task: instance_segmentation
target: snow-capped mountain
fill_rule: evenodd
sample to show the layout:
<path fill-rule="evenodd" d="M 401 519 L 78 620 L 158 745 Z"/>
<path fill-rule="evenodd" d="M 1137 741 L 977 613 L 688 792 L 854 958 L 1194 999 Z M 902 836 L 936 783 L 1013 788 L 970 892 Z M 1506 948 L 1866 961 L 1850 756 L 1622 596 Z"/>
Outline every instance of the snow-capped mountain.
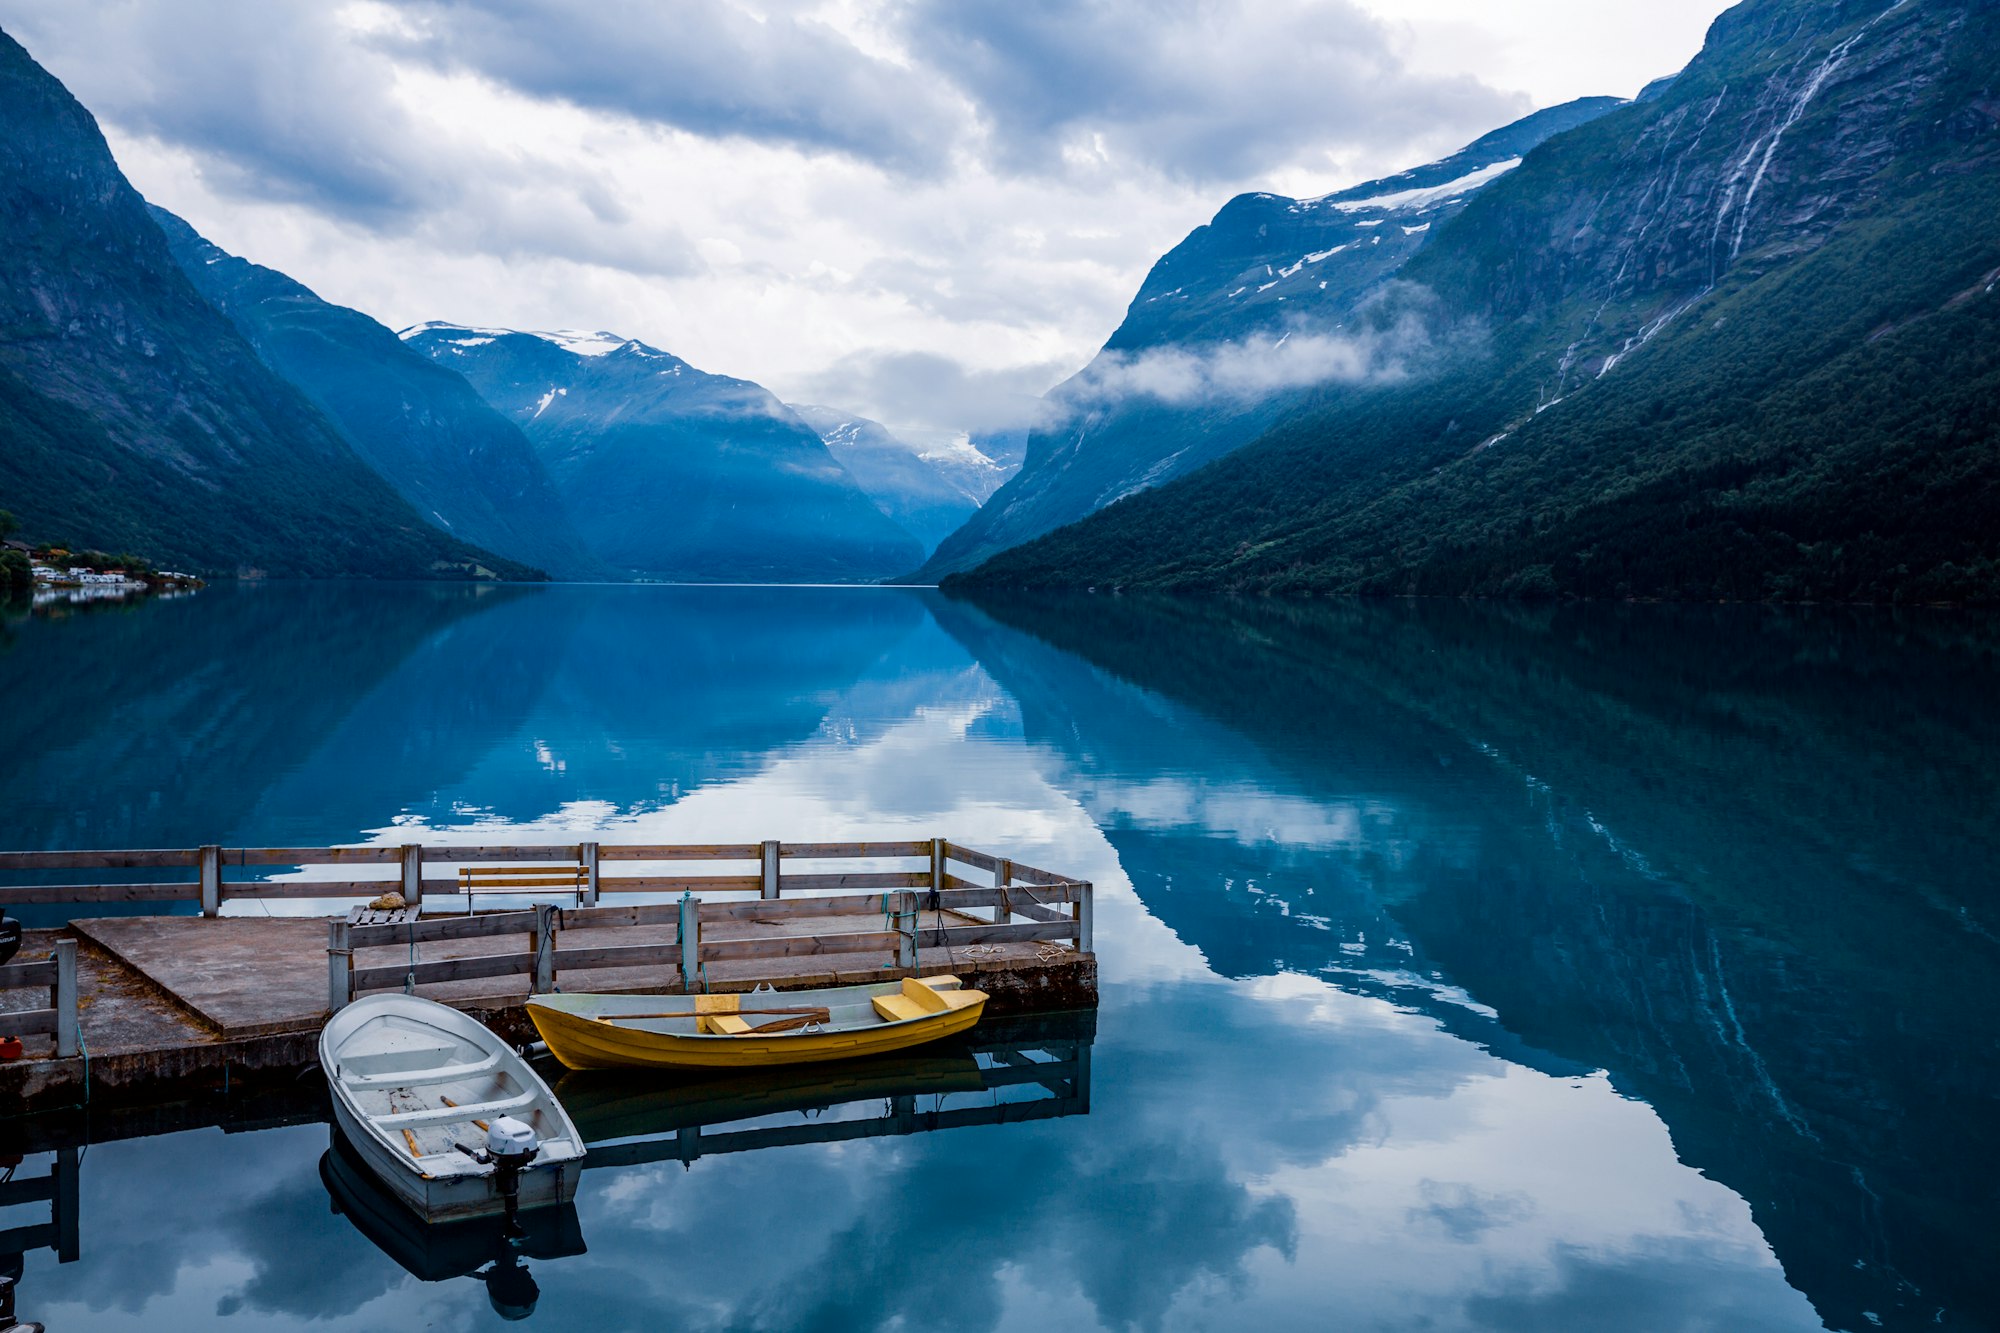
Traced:
<path fill-rule="evenodd" d="M 206 240 L 182 219 L 154 205 L 151 210 L 183 272 L 208 301 L 228 316 L 270 368 L 299 388 L 339 426 L 358 454 L 423 515 L 456 537 L 563 578 L 588 578 L 600 572 L 565 516 L 548 473 L 519 428 L 488 405 L 461 376 L 434 363 L 364 313 L 329 303 L 284 274 L 231 255 Z"/>
<path fill-rule="evenodd" d="M 926 554 L 958 527 L 1017 470 L 986 455 L 965 435 L 925 444 L 903 438 L 876 421 L 837 408 L 792 404 L 791 409 L 815 432 L 883 512 L 923 542 Z"/>
<path fill-rule="evenodd" d="M 614 569 L 634 577 L 698 581 L 871 581 L 906 571 L 923 557 L 918 541 L 882 513 L 813 431 L 769 392 L 753 382 L 705 373 L 669 353 L 607 331 L 530 332 L 435 322 L 402 330 L 403 343 L 463 375 L 490 404 L 519 424 L 547 467 L 575 525 L 594 554 Z"/>
<path fill-rule="evenodd" d="M 933 577 L 969 568 L 997 552 L 1091 513 L 1116 499 L 1185 474 L 1249 442 L 1308 396 L 1310 382 L 1245 394 L 1158 395 L 1144 390 L 1159 381 L 1150 369 L 1201 374 L 1208 357 L 1252 359 L 1291 335 L 1336 332 L 1474 196 L 1519 166 L 1524 154 L 1549 138 L 1623 105 L 1617 98 L 1587 98 L 1536 113 L 1425 166 L 1309 200 L 1258 192 L 1237 197 L 1155 264 L 1115 332 L 1089 366 L 1047 395 L 1048 423 L 1031 434 L 1022 472 L 937 550 L 922 573 Z"/>

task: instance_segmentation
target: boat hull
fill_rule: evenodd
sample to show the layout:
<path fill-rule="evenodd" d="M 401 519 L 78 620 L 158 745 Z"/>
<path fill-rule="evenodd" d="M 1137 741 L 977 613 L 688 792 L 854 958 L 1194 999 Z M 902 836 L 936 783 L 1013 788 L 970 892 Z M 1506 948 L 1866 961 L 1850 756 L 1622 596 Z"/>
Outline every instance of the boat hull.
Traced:
<path fill-rule="evenodd" d="M 332 1098 L 335 1122 L 357 1155 L 388 1192 L 424 1221 L 447 1222 L 499 1215 L 505 1206 L 492 1174 L 425 1178 L 409 1167 L 407 1156 L 388 1152 L 339 1096 Z M 518 1208 L 524 1210 L 573 1202 L 579 1181 L 581 1161 L 533 1164 L 519 1176 Z"/>
<path fill-rule="evenodd" d="M 608 1021 L 591 1014 L 592 1005 L 604 1005 L 606 1013 L 614 1013 L 613 1003 L 629 1008 L 648 1000 L 656 1007 L 675 997 L 624 997 L 577 995 L 530 998 L 526 1010 L 551 1053 L 568 1069 L 650 1068 L 692 1070 L 726 1070 L 831 1062 L 901 1051 L 967 1032 L 980 1020 L 986 997 L 978 992 L 965 992 L 966 999 L 952 1008 L 910 1020 L 834 1026 L 831 1031 L 729 1036 L 655 1030 Z M 873 992 L 894 991 L 896 987 L 848 987 L 833 991 L 779 993 L 786 1004 L 812 1003 L 820 996 L 867 999 Z"/>

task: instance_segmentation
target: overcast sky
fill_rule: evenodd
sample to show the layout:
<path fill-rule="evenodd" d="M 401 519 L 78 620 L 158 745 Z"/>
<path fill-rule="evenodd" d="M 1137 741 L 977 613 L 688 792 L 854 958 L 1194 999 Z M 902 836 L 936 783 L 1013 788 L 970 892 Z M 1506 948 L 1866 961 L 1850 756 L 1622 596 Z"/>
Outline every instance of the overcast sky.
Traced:
<path fill-rule="evenodd" d="M 759 380 L 789 399 L 858 409 L 915 434 L 991 425 L 1089 360 L 1158 256 L 1244 189 L 1315 195 L 1438 157 L 1531 110 L 1590 94 L 1626 95 L 1691 58 L 1724 0 L 588 0 L 313 0 L 0 0 L 0 22 L 95 113 L 134 185 L 229 250 L 276 268 L 397 328 L 432 318 L 522 328 L 599 327 L 646 340 L 707 369 Z"/>

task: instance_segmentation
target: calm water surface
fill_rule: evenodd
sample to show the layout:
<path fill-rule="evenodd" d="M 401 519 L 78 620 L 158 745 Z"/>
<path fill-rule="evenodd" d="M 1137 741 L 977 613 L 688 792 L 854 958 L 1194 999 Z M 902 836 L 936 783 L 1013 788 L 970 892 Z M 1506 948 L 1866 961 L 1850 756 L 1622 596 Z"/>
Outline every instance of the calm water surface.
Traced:
<path fill-rule="evenodd" d="M 100 1113 L 80 1165 L 80 1254 L 27 1251 L 19 1308 L 56 1329 L 478 1329 L 522 1313 L 546 1329 L 1995 1329 L 2000 1099 L 2000 631 L 1970 617 L 1668 609 L 1176 604 L 1105 598 L 974 606 L 904 591 L 270 586 L 0 627 L 0 847 L 797 839 L 947 835 L 1096 882 L 1102 1010 L 993 1031 L 984 1045 L 851 1074 L 836 1088 L 746 1083 L 688 1092 L 585 1079 L 561 1088 L 599 1143 L 576 1204 L 511 1260 L 371 1231 L 319 1124 L 216 1130 L 121 1138 Z M 46 1202 L 0 1209 L 0 1228 L 36 1225 Z"/>

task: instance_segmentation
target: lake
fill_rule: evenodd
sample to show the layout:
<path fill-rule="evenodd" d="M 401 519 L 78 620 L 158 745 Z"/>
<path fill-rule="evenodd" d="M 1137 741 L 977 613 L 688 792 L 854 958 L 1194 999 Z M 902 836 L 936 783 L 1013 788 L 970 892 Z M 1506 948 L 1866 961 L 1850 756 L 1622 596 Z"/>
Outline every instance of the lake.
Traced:
<path fill-rule="evenodd" d="M 0 640 L 0 848 L 510 841 L 716 842 L 946 836 L 1095 881 L 1102 1009 L 999 1037 L 1070 1051 L 1067 1095 L 1029 1112 L 1042 1084 L 984 1087 L 1011 1061 L 965 1053 L 860 1078 L 829 1108 L 794 1109 L 780 1087 L 725 1089 L 754 1138 L 722 1140 L 682 1093 L 565 1082 L 627 1146 L 583 1177 L 572 1232 L 425 1282 L 334 1207 L 323 1124 L 107 1138 L 81 1155 L 79 1256 L 26 1252 L 19 1311 L 58 1330 L 488 1328 L 524 1313 L 546 1329 L 2000 1329 L 1993 1218 L 2000 1154 L 2000 624 L 1968 615 L 1800 609 L 1154 601 L 1100 596 L 970 604 L 911 590 L 269 585 L 4 623 Z M 0 1228 L 33 1224 L 45 1202 L 0 1209 Z M 646 1135 L 700 1121 L 662 1150 Z"/>

